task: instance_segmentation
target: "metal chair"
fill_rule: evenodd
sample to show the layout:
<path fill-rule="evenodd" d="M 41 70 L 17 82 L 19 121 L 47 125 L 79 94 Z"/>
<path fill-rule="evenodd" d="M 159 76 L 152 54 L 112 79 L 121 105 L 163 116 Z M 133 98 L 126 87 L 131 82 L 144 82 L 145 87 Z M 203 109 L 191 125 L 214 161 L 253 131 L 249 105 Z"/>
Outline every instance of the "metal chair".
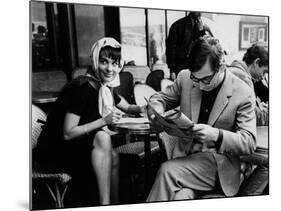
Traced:
<path fill-rule="evenodd" d="M 132 104 L 134 100 L 133 97 L 133 75 L 129 72 L 121 72 L 119 73 L 120 81 L 120 86 L 118 87 L 116 87 L 117 93 L 119 94 L 126 99 L 128 103 Z"/>
<path fill-rule="evenodd" d="M 170 78 L 170 69 L 169 69 L 167 64 L 153 64 L 151 70 L 152 68 L 152 72 L 153 71 L 160 69 L 164 72 L 164 78 Z"/>
<path fill-rule="evenodd" d="M 146 79 L 150 72 L 151 72 L 149 67 L 147 66 L 136 66 L 126 65 L 125 67 L 124 65 L 123 72 L 129 72 L 133 75 L 134 83 L 138 82 L 143 83 L 145 83 Z"/>
<path fill-rule="evenodd" d="M 34 196 L 40 197 L 40 189 L 41 185 L 45 186 L 51 197 L 53 199 L 54 205 L 47 208 L 64 208 L 64 199 L 66 192 L 68 188 L 68 184 L 71 180 L 71 176 L 65 173 L 54 173 L 50 172 L 46 169 L 41 168 L 40 164 L 35 160 L 36 158 L 32 157 L 32 200 Z M 46 114 L 38 107 L 32 104 L 32 137 L 31 141 L 32 151 L 37 147 L 37 141 L 46 120 Z M 32 203 L 32 210 L 36 204 Z"/>
<path fill-rule="evenodd" d="M 87 69 L 87 67 L 78 67 L 74 69 L 72 73 L 72 79 L 74 79 L 80 76 L 86 75 Z"/>

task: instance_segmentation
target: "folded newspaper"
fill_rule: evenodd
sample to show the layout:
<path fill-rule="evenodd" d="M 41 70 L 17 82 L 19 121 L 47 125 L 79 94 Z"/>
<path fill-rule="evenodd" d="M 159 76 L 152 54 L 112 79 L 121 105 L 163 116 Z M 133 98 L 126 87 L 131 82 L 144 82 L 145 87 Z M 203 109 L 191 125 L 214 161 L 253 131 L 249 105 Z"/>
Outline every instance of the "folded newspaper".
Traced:
<path fill-rule="evenodd" d="M 175 109 L 176 110 L 171 110 L 167 112 L 163 115 L 160 115 L 149 103 L 148 105 L 148 109 L 154 113 L 150 115 L 149 119 L 153 125 L 154 129 L 158 132 L 162 132 L 164 131 L 171 135 L 183 138 L 191 138 L 192 136 L 191 128 L 193 127 L 194 123 L 186 116 L 179 110 Z M 151 117 L 154 115 L 153 119 Z"/>

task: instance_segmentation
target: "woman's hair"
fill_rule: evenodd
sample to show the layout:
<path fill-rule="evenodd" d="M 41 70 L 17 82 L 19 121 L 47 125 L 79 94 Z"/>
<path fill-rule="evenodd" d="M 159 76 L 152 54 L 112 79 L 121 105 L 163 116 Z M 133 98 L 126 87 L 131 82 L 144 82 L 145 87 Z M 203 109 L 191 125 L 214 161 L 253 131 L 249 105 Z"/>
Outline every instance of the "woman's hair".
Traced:
<path fill-rule="evenodd" d="M 103 47 L 102 47 L 99 54 L 99 58 L 104 57 L 106 57 L 112 59 L 112 60 L 120 62 L 121 58 L 121 48 L 114 48 L 110 46 L 105 46 Z M 93 70 L 93 66 L 92 65 L 88 65 L 87 69 L 87 73 L 95 77 L 96 78 L 100 78 L 96 75 L 97 73 Z"/>
<path fill-rule="evenodd" d="M 262 46 L 258 44 L 254 44 L 250 47 L 249 47 L 244 55 L 242 60 L 247 64 L 247 66 L 251 65 L 258 57 L 260 59 L 259 64 L 260 68 L 262 66 L 268 66 L 268 51 Z"/>
<path fill-rule="evenodd" d="M 189 68 L 191 72 L 196 72 L 201 69 L 208 59 L 209 59 L 212 70 L 217 71 L 218 71 L 221 66 L 224 53 L 218 39 L 211 37 L 204 37 L 197 39 L 192 45 L 191 50 L 189 56 Z"/>
<path fill-rule="evenodd" d="M 101 48 L 99 55 L 100 59 L 102 57 L 106 57 L 111 59 L 115 61 L 120 61 L 121 57 L 121 48 L 114 48 L 110 46 L 105 46 Z"/>

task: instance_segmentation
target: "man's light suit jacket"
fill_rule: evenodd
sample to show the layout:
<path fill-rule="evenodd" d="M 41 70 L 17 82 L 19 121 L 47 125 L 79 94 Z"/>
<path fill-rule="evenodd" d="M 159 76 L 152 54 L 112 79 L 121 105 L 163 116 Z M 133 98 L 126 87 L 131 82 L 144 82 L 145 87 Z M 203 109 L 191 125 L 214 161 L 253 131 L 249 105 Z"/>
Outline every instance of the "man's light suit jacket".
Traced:
<path fill-rule="evenodd" d="M 240 182 L 240 162 L 239 155 L 250 154 L 255 150 L 256 144 L 256 118 L 254 110 L 255 104 L 250 87 L 237 77 L 227 70 L 226 71 L 225 79 L 217 96 L 209 116 L 208 125 L 222 129 L 223 133 L 223 138 L 221 146 L 214 154 L 215 159 L 217 163 L 218 173 L 221 186 L 226 196 L 232 196 L 238 193 Z M 193 82 L 190 78 L 190 70 L 182 70 L 179 74 L 174 84 L 168 87 L 165 91 L 157 93 L 150 98 L 151 105 L 160 113 L 180 106 L 180 110 L 195 123 L 197 123 L 200 110 L 202 92 L 198 87 L 193 85 Z M 192 141 L 184 140 L 179 140 L 175 146 L 173 158 L 187 155 L 192 145 Z"/>

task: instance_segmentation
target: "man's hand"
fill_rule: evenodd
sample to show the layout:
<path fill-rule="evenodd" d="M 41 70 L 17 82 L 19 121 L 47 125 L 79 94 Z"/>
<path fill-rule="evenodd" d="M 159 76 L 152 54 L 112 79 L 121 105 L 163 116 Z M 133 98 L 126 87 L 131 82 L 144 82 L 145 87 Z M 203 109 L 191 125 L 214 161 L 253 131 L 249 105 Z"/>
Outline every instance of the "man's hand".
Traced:
<path fill-rule="evenodd" d="M 217 141 L 219 133 L 219 130 L 216 128 L 211 127 L 210 125 L 204 124 L 195 124 L 192 129 L 193 133 L 193 137 L 197 139 L 199 141 L 203 143 L 206 142 L 213 142 Z"/>
<path fill-rule="evenodd" d="M 153 115 L 153 111 L 148 105 L 147 110 L 147 115 L 149 119 L 153 120 L 155 117 L 154 113 Z"/>

